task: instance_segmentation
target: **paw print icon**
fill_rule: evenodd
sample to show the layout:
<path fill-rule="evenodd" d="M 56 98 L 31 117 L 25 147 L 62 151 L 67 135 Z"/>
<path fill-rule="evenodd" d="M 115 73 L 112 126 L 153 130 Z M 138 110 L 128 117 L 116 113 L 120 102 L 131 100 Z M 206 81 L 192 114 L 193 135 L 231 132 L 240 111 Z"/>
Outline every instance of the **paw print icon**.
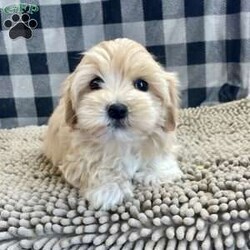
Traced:
<path fill-rule="evenodd" d="M 17 14 L 12 15 L 11 19 L 9 19 L 5 20 L 4 24 L 5 28 L 9 29 L 9 36 L 11 39 L 15 39 L 19 37 L 24 37 L 22 38 L 30 39 L 31 38 L 33 34 L 33 30 L 37 27 L 37 21 L 34 19 L 30 19 L 30 16 L 26 13 L 21 15 Z"/>

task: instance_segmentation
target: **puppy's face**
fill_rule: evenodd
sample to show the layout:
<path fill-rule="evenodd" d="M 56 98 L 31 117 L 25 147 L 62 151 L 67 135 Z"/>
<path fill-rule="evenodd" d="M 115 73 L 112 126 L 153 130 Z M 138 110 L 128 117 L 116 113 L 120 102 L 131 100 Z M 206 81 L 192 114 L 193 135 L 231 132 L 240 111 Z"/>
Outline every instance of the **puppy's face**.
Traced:
<path fill-rule="evenodd" d="M 80 129 L 84 133 L 89 135 L 93 138 L 119 139 L 124 140 L 128 139 L 132 140 L 141 139 L 157 130 L 170 131 L 175 130 L 177 105 L 176 80 L 173 74 L 166 73 L 163 69 L 141 45 L 128 39 L 117 39 L 112 41 L 102 42 L 85 53 L 84 57 L 73 74 L 71 82 L 66 85 L 65 90 L 66 112 L 66 121 L 71 127 Z"/>

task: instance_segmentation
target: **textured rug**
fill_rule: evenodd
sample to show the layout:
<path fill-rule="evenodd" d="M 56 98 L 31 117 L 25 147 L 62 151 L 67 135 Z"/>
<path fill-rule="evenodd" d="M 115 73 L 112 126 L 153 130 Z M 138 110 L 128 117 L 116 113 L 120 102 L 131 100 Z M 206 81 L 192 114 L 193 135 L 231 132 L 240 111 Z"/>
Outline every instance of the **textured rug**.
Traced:
<path fill-rule="evenodd" d="M 115 207 L 110 211 L 91 211 L 84 200 L 79 198 L 78 190 L 70 187 L 63 179 L 58 170 L 49 163 L 41 153 L 41 136 L 47 127 L 30 127 L 7 130 L 0 130 L 0 249 L 16 250 L 21 249 L 51 249 L 55 250 L 66 249 L 157 249 L 179 249 L 250 249 L 250 117 L 250 100 L 242 100 L 218 106 L 182 110 L 180 116 L 180 124 L 178 128 L 178 139 L 181 146 L 179 161 L 184 174 L 183 179 L 173 185 L 167 184 L 158 189 L 138 186 L 135 191 L 135 199 Z"/>

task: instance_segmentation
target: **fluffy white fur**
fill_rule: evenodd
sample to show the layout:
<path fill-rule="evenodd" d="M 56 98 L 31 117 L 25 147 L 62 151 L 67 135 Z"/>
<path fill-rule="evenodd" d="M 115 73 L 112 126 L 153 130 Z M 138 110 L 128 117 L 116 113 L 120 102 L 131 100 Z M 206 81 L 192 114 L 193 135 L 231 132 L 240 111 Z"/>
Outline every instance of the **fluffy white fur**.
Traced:
<path fill-rule="evenodd" d="M 176 86 L 177 82 L 175 75 L 167 72 L 156 62 L 143 46 L 129 39 L 117 39 L 110 41 L 106 41 L 99 44 L 87 51 L 77 68 L 66 80 L 64 84 L 64 90 L 58 106 L 50 118 L 44 144 L 44 151 L 46 155 L 54 164 L 59 166 L 66 180 L 74 186 L 78 187 L 94 208 L 108 209 L 133 195 L 133 183 L 137 182 L 154 185 L 164 182 L 172 181 L 181 176 L 181 172 L 174 157 L 173 151 L 175 143 L 175 131 L 177 119 L 178 98 Z M 106 111 L 106 106 L 117 102 L 125 104 L 128 108 L 128 117 L 124 120 L 125 127 L 121 129 L 110 126 L 110 121 Z M 132 83 L 137 79 L 142 79 L 149 84 L 149 90 L 145 92 L 136 89 Z M 97 76 L 104 80 L 100 90 L 90 90 L 89 83 Z"/>

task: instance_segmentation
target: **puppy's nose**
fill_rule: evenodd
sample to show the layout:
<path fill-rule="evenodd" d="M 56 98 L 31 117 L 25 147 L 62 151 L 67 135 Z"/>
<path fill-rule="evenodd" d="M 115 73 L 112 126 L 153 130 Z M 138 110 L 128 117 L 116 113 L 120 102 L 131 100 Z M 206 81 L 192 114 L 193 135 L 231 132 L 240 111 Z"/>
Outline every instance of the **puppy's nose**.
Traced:
<path fill-rule="evenodd" d="M 107 113 L 108 111 L 108 116 L 113 119 L 123 119 L 127 116 L 128 112 L 128 110 L 127 106 L 121 103 L 117 103 L 110 105 L 108 108 Z"/>

